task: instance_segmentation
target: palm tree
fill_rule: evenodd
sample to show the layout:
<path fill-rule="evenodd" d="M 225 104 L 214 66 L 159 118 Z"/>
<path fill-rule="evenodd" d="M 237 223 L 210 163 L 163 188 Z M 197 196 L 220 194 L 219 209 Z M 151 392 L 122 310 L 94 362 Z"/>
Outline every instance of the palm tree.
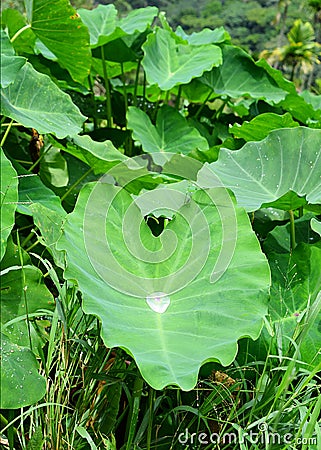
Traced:
<path fill-rule="evenodd" d="M 309 21 L 304 23 L 299 19 L 295 21 L 293 26 L 287 36 L 288 42 L 287 44 L 272 51 L 266 51 L 262 52 L 261 57 L 267 59 L 272 66 L 283 69 L 285 72 L 289 73 L 290 80 L 293 81 L 295 77 L 301 79 L 303 75 L 311 73 L 315 65 L 320 63 L 321 51 L 321 44 L 315 41 L 315 33 L 312 25 Z M 300 84 L 302 87 L 302 79 Z"/>

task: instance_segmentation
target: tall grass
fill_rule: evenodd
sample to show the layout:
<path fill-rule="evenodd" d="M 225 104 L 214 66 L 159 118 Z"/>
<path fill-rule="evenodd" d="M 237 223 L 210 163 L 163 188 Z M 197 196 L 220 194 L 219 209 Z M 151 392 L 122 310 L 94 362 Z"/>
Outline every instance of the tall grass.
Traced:
<path fill-rule="evenodd" d="M 47 341 L 40 353 L 41 373 L 47 378 L 47 390 L 42 402 L 27 408 L 2 413 L 2 448 L 52 450 L 108 449 L 113 450 L 159 450 L 180 449 L 207 450 L 301 449 L 318 450 L 321 442 L 320 420 L 321 400 L 321 364 L 310 371 L 299 361 L 300 347 L 307 331 L 295 332 L 291 339 L 292 345 L 287 352 L 279 348 L 279 354 L 274 356 L 270 350 L 263 361 L 255 361 L 246 347 L 242 346 L 238 356 L 233 364 L 227 368 L 211 362 L 202 367 L 197 387 L 188 393 L 173 386 L 157 392 L 144 382 L 133 360 L 121 349 L 106 349 L 100 336 L 100 323 L 95 317 L 84 314 L 81 307 L 81 296 L 76 286 L 62 281 L 49 262 L 35 254 L 45 269 L 47 280 L 56 298 L 56 309 L 45 318 L 50 321 Z M 311 316 L 307 315 L 305 327 L 301 325 L 300 330 L 306 330 Z M 271 337 L 271 349 L 273 342 L 276 337 Z"/>

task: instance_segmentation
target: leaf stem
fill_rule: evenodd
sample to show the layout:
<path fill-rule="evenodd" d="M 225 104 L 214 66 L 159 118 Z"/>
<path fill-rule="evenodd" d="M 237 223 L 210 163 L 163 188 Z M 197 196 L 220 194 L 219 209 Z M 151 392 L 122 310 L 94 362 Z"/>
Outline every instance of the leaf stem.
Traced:
<path fill-rule="evenodd" d="M 178 93 L 176 98 L 175 107 L 178 111 L 179 110 L 180 104 L 181 94 L 182 90 L 182 86 L 180 84 L 178 88 Z"/>
<path fill-rule="evenodd" d="M 69 188 L 61 198 L 61 203 L 70 193 L 75 187 L 93 171 L 93 168 L 91 168 L 83 174 L 73 185 Z"/>
<path fill-rule="evenodd" d="M 104 47 L 102 45 L 101 50 L 101 55 L 103 67 L 103 71 L 105 84 L 106 94 L 106 101 L 107 121 L 107 126 L 110 128 L 114 127 L 113 126 L 112 112 L 111 101 L 111 94 L 106 64 L 105 57 Z"/>
<path fill-rule="evenodd" d="M 139 75 L 141 63 L 141 60 L 138 60 L 136 72 L 135 81 L 134 89 L 133 100 L 134 106 L 138 107 L 137 106 L 137 93 L 138 87 Z"/>
<path fill-rule="evenodd" d="M 295 231 L 295 222 L 293 210 L 289 210 L 291 211 L 288 211 L 290 219 L 290 246 L 292 252 L 294 250 L 296 246 Z"/>
<path fill-rule="evenodd" d="M 93 105 L 94 110 L 96 113 L 96 108 L 95 97 L 93 87 L 92 78 L 91 80 L 91 75 L 88 75 L 88 79 L 90 91 L 90 95 Z M 94 112 L 93 119 L 94 130 L 97 130 L 97 119 Z"/>
<path fill-rule="evenodd" d="M 13 121 L 13 118 L 8 125 L 8 126 L 2 138 L 0 143 L 0 147 L 4 147 L 3 146 L 10 131 Z"/>
<path fill-rule="evenodd" d="M 195 115 L 195 119 L 198 119 L 199 116 L 206 104 L 212 94 L 213 90 L 211 90 L 202 104 L 197 111 Z"/>
<path fill-rule="evenodd" d="M 143 111 L 146 112 L 146 74 L 144 69 L 143 80 Z"/>
<path fill-rule="evenodd" d="M 32 25 L 28 24 L 26 25 L 17 31 L 14 35 L 10 40 L 11 43 L 13 43 L 21 33 L 27 29 L 31 28 L 31 26 Z"/>
<path fill-rule="evenodd" d="M 128 101 L 126 85 L 125 79 L 124 66 L 122 61 L 121 63 L 121 75 L 123 86 L 124 99 L 125 105 L 125 110 L 127 114 L 128 108 Z M 126 124 L 127 122 L 127 116 L 126 118 Z"/>

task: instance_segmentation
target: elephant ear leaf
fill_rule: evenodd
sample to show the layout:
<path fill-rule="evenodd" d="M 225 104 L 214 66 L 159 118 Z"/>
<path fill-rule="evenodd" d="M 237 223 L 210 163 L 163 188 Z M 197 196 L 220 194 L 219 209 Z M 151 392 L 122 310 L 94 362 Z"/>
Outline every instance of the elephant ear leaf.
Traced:
<path fill-rule="evenodd" d="M 218 46 L 210 44 L 206 45 L 193 45 L 177 43 L 171 32 L 163 29 L 157 29 L 157 31 L 149 35 L 146 42 L 143 46 L 144 54 L 142 64 L 146 72 L 147 81 L 151 84 L 157 84 L 163 90 L 169 90 L 175 86 L 188 83 L 194 78 L 202 75 L 204 71 L 210 70 L 214 66 L 219 66 L 222 62 L 222 57 L 221 50 Z"/>
<path fill-rule="evenodd" d="M 235 194 L 238 204 L 248 211 L 258 210 L 262 206 L 274 206 L 275 208 L 288 210 L 306 203 L 316 204 L 321 202 L 321 130 L 302 127 L 295 128 L 274 130 L 263 140 L 258 142 L 248 142 L 239 151 L 233 151 L 226 149 L 221 149 L 218 161 L 210 164 L 210 168 L 220 179 L 223 185 L 231 189 Z M 200 174 L 200 183 L 204 186 L 209 187 L 210 181 Z"/>
<path fill-rule="evenodd" d="M 221 188 L 206 193 L 198 189 L 188 197 L 172 185 L 150 191 L 151 198 L 144 203 L 144 194 L 134 198 L 124 189 L 102 182 L 84 186 L 80 194 L 75 208 L 64 224 L 64 232 L 57 244 L 57 249 L 65 251 L 67 268 L 64 275 L 66 279 L 76 280 L 83 295 L 83 307 L 86 312 L 98 316 L 102 324 L 102 336 L 107 347 L 122 346 L 134 357 L 144 378 L 155 390 L 174 384 L 187 391 L 195 386 L 200 366 L 207 360 L 216 360 L 227 366 L 234 360 L 237 350 L 237 340 L 243 336 L 249 336 L 255 339 L 259 336 L 267 309 L 268 289 L 270 281 L 269 268 L 244 209 L 235 207 L 227 191 Z M 181 201 L 175 216 L 160 236 L 155 237 L 144 220 L 141 210 L 153 203 L 159 205 L 160 194 L 173 207 L 176 195 Z M 213 195 L 217 206 L 213 205 L 209 196 Z M 224 236 L 229 236 L 226 248 L 224 244 Z M 223 269 L 217 262 L 224 261 Z M 212 275 L 220 275 L 212 281 Z M 79 223 L 83 225 L 79 233 Z"/>
<path fill-rule="evenodd" d="M 31 30 L 48 49 L 56 56 L 58 61 L 61 66 L 67 69 L 73 79 L 82 84 L 88 77 L 91 65 L 91 56 L 89 32 L 87 28 L 82 22 L 78 13 L 73 9 L 68 0 L 56 0 L 52 3 L 45 0 L 26 0 L 25 2 L 28 20 L 31 26 Z"/>
<path fill-rule="evenodd" d="M 1 335 L 1 348 L 0 352 L 2 363 L 0 374 L 1 390 L 1 394 L 0 407 L 4 409 L 14 409 L 19 408 L 33 404 L 40 400 L 45 395 L 46 389 L 46 379 L 38 373 L 38 363 L 34 355 L 29 348 L 20 346 L 11 342 L 6 335 Z"/>

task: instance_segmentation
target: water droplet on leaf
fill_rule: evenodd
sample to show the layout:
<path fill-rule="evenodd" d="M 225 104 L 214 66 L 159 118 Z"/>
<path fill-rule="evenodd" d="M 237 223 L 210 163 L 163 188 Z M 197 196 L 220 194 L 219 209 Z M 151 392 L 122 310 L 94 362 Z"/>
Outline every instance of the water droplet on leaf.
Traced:
<path fill-rule="evenodd" d="M 153 311 L 161 314 L 165 312 L 167 312 L 166 311 L 170 304 L 170 297 L 166 294 L 163 292 L 156 292 L 146 297 L 146 301 L 148 305 Z"/>

